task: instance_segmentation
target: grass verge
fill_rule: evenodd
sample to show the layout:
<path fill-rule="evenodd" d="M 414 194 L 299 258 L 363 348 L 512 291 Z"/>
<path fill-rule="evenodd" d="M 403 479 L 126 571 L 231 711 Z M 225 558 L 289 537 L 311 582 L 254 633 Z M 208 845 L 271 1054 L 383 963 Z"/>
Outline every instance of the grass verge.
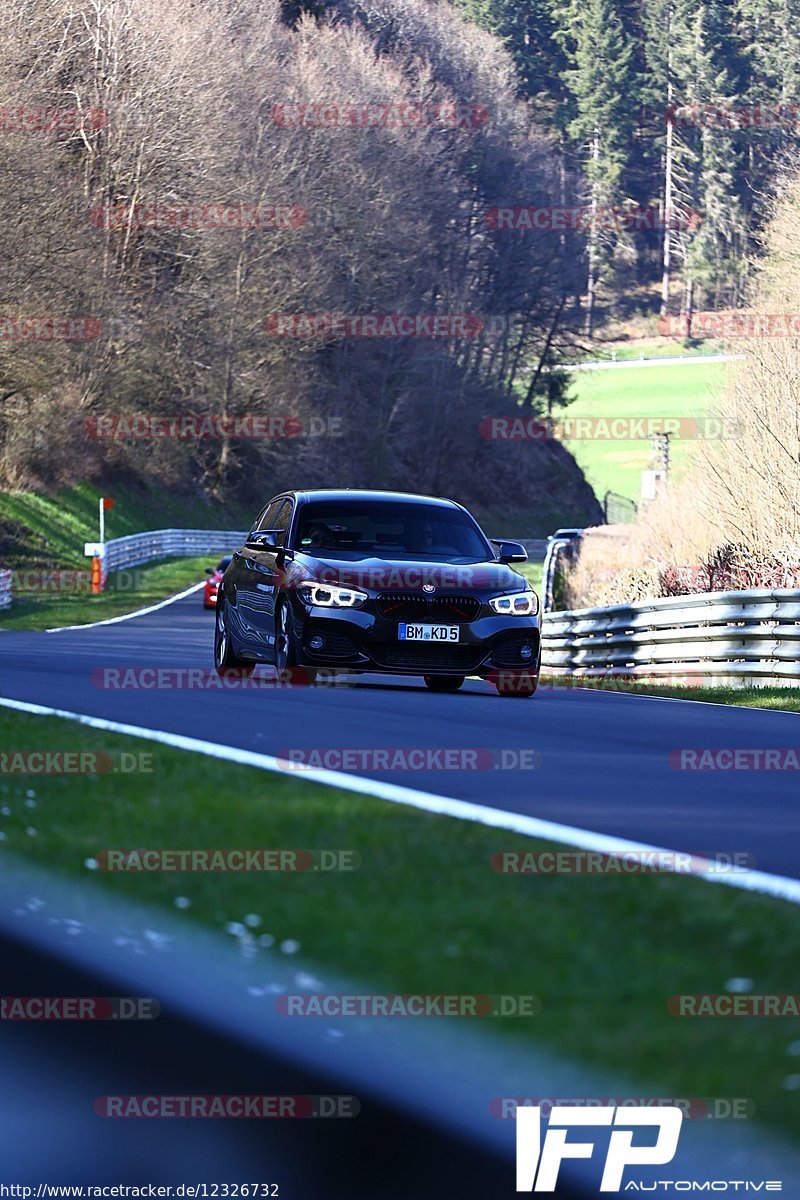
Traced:
<path fill-rule="evenodd" d="M 611 676 L 582 680 L 578 677 L 560 676 L 546 674 L 542 676 L 541 686 L 565 688 L 584 687 L 599 691 L 637 694 L 754 708 L 800 712 L 800 688 L 788 687 L 746 687 L 736 688 L 728 686 L 683 686 L 663 684 L 638 683 L 630 677 L 621 680 Z"/>
<path fill-rule="evenodd" d="M 90 560 L 85 560 L 77 580 L 73 575 L 61 576 L 61 585 L 69 590 L 45 591 L 27 595 L 16 590 L 12 606 L 0 613 L 0 630 L 43 630 L 59 626 L 85 624 L 129 613 L 167 598 L 203 579 L 206 567 L 217 564 L 220 554 L 214 553 L 202 558 L 184 558 L 160 560 L 108 576 L 106 592 L 94 596 L 87 590 L 90 577 Z M 34 571 L 35 586 L 42 587 L 47 583 L 45 577 Z M 21 571 L 18 576 L 24 586 L 26 571 Z M 57 575 L 54 584 L 60 584 Z"/>
<path fill-rule="evenodd" d="M 523 564 L 515 564 L 513 569 L 525 576 L 539 595 L 541 600 L 541 594 L 543 567 L 543 561 L 529 561 Z"/>
<path fill-rule="evenodd" d="M 154 773 L 29 777 L 0 775 L 0 863 L 4 849 L 78 878 L 101 899 L 106 888 L 172 910 L 220 931 L 250 913 L 260 918 L 258 954 L 266 967 L 284 938 L 298 941 L 302 962 L 324 976 L 326 966 L 363 984 L 366 991 L 537 994 L 543 1005 L 537 1018 L 486 1022 L 491 1035 L 544 1044 L 606 1072 L 610 1084 L 619 1074 L 642 1083 L 641 1095 L 749 1098 L 760 1121 L 793 1133 L 800 1118 L 800 1092 L 795 1089 L 799 1019 L 677 1019 L 668 1014 L 667 1001 L 674 993 L 725 993 L 732 978 L 751 980 L 753 992 L 794 992 L 800 941 L 798 910 L 787 903 L 684 877 L 664 875 L 501 875 L 489 868 L 496 851 L 542 849 L 545 843 L 349 793 L 104 733 L 54 718 L 36 718 L 0 709 L 0 745 L 8 749 L 157 754 Z M 194 874 L 104 873 L 84 865 L 104 848 L 331 848 L 356 850 L 362 866 L 354 873 Z"/>

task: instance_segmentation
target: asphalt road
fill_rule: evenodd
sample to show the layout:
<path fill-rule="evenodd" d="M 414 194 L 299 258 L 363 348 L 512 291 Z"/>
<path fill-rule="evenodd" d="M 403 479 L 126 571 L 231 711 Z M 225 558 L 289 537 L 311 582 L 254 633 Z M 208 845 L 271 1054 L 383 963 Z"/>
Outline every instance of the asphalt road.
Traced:
<path fill-rule="evenodd" d="M 116 624 L 55 633 L 4 632 L 0 637 L 0 695 L 272 754 L 295 749 L 455 748 L 492 751 L 497 762 L 501 751 L 537 750 L 541 765 L 532 769 L 354 771 L 374 778 L 595 831 L 702 855 L 748 854 L 757 869 L 800 879 L 800 811 L 796 771 L 679 771 L 670 766 L 670 752 L 683 748 L 800 748 L 800 727 L 795 715 L 573 689 L 542 689 L 533 700 L 501 699 L 489 684 L 469 679 L 459 694 L 429 694 L 420 680 L 375 676 L 353 677 L 347 686 L 224 691 L 203 689 L 120 689 L 99 686 L 103 668 L 158 667 L 211 669 L 213 614 L 204 611 L 196 594 L 157 611 Z"/>

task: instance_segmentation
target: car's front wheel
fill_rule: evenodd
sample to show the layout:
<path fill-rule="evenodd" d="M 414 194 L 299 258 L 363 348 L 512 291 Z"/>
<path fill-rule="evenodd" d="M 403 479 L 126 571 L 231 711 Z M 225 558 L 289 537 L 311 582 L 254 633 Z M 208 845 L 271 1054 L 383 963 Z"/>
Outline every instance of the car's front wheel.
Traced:
<path fill-rule="evenodd" d="M 247 679 L 252 675 L 255 668 L 255 664 L 239 658 L 234 652 L 228 624 L 227 604 L 221 595 L 217 601 L 215 619 L 214 660 L 215 668 L 218 674 L 223 677 L 240 676 Z"/>
<path fill-rule="evenodd" d="M 278 675 L 282 677 L 287 676 L 294 682 L 311 685 L 316 681 L 317 673 L 315 668 L 298 667 L 298 655 L 289 606 L 287 600 L 282 600 L 277 607 L 275 621 L 275 664 Z"/>
<path fill-rule="evenodd" d="M 465 680 L 465 676 L 455 675 L 427 675 L 423 677 L 426 687 L 430 690 L 436 692 L 455 692 L 462 686 Z"/>

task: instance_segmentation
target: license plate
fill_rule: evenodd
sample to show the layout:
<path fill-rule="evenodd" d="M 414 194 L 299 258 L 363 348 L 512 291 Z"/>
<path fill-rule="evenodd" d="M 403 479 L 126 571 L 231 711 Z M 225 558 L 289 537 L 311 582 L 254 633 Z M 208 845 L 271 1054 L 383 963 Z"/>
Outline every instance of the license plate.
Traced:
<path fill-rule="evenodd" d="M 459 642 L 459 626 L 454 626 L 427 624 L 415 624 L 399 623 L 398 640 L 408 640 L 438 642 Z"/>

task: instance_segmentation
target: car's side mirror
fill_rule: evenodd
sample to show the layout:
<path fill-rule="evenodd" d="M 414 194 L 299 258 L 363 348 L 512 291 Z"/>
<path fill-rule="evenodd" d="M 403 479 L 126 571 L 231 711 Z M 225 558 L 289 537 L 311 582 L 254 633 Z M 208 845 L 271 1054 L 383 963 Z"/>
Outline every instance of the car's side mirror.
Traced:
<path fill-rule="evenodd" d="M 249 536 L 245 544 L 248 549 L 259 551 L 274 549 L 279 549 L 277 539 L 282 530 L 271 529 L 273 530 L 263 530 Z"/>
<path fill-rule="evenodd" d="M 526 562 L 528 558 L 525 548 L 519 543 L 511 541 L 505 541 L 492 539 L 493 544 L 498 547 L 498 557 L 500 561 L 509 564 Z"/>

